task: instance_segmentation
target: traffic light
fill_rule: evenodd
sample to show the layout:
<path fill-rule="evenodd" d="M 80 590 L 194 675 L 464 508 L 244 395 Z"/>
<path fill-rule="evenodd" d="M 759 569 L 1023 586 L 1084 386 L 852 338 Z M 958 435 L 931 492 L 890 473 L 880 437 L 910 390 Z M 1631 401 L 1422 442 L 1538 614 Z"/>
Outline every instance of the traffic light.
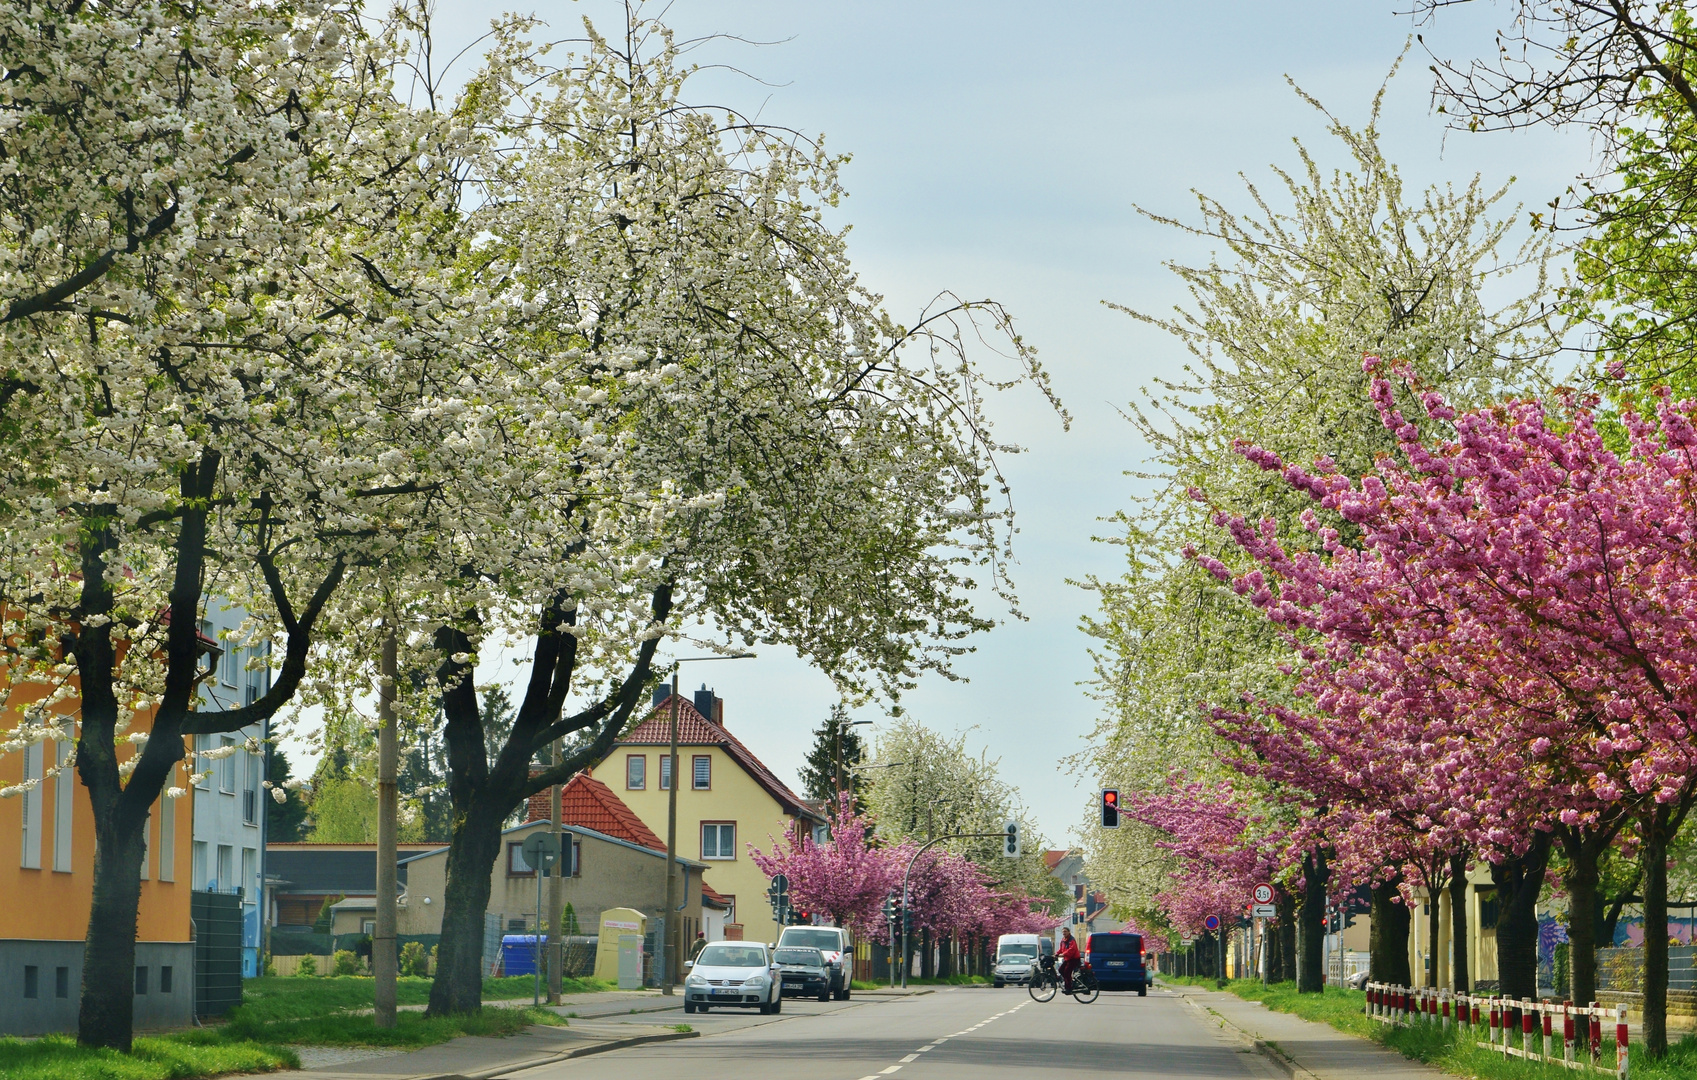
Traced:
<path fill-rule="evenodd" d="M 1004 828 L 1004 841 L 1003 856 L 1009 858 L 1017 858 L 1021 854 L 1019 821 L 1008 820 Z"/>
<path fill-rule="evenodd" d="M 913 935 L 913 913 L 911 909 L 904 909 L 900 912 L 901 930 L 904 936 L 911 938 Z"/>
<path fill-rule="evenodd" d="M 1100 807 L 1102 828 L 1118 828 L 1120 813 L 1119 793 L 1117 789 L 1111 788 L 1104 788 L 1101 793 L 1101 800 Z"/>
<path fill-rule="evenodd" d="M 892 892 L 886 898 L 883 907 L 883 911 L 886 922 L 895 922 L 900 910 L 900 899 L 898 893 Z"/>

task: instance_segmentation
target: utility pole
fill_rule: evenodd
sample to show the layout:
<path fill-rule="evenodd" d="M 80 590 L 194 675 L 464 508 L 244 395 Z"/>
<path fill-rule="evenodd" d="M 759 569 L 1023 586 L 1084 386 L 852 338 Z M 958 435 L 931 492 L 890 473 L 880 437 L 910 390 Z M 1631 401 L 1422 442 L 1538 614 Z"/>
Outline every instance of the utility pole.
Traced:
<path fill-rule="evenodd" d="M 372 963 L 375 985 L 375 1027 L 395 1028 L 397 959 L 396 947 L 398 772 L 397 711 L 397 640 L 392 620 L 387 620 L 381 648 L 379 692 L 378 829 L 376 859 L 375 931 L 372 946 Z"/>
<path fill-rule="evenodd" d="M 550 810 L 556 847 L 561 853 L 553 868 L 550 884 L 548 945 L 549 969 L 549 983 L 548 1000 L 550 1005 L 560 1005 L 563 975 L 563 930 L 560 924 L 563 908 L 563 877 L 571 871 L 571 849 L 567 847 L 563 829 L 562 786 L 558 782 L 550 788 Z M 562 739 L 555 739 L 551 748 L 551 765 L 556 768 L 562 763 Z"/>

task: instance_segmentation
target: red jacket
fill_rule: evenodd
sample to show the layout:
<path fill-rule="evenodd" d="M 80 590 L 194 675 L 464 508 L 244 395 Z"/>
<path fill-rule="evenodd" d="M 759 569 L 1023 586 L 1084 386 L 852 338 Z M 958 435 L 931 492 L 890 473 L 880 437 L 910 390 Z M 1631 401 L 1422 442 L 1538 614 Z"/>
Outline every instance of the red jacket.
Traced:
<path fill-rule="evenodd" d="M 1061 962 L 1071 961 L 1076 962 L 1080 960 L 1080 953 L 1076 939 L 1063 941 L 1057 955 Z"/>

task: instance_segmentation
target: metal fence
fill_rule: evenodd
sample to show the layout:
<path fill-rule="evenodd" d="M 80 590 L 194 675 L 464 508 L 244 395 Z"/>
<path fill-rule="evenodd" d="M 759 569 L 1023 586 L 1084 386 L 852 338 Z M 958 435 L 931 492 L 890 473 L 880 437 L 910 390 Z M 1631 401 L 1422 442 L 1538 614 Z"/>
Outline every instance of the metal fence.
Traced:
<path fill-rule="evenodd" d="M 1597 984 L 1599 989 L 1621 992 L 1641 992 L 1643 988 L 1644 958 L 1645 954 L 1643 947 L 1628 948 L 1597 949 Z M 1669 948 L 1669 970 L 1668 989 L 1673 990 L 1697 990 L 1697 946 L 1674 946 Z"/>
<path fill-rule="evenodd" d="M 235 893 L 197 891 L 191 894 L 191 917 L 194 928 L 194 984 L 195 1014 L 199 1017 L 223 1016 L 242 1003 L 243 925 L 241 897 Z"/>

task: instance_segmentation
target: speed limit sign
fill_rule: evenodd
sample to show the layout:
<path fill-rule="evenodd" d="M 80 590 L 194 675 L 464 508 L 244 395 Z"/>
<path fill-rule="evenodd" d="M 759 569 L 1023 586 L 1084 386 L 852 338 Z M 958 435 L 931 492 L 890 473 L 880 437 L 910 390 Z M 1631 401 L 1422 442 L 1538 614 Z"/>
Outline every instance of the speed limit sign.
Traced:
<path fill-rule="evenodd" d="M 1273 898 L 1273 891 L 1270 885 L 1266 884 L 1256 885 L 1253 891 L 1253 895 L 1254 901 L 1258 904 L 1267 904 L 1272 902 Z"/>

